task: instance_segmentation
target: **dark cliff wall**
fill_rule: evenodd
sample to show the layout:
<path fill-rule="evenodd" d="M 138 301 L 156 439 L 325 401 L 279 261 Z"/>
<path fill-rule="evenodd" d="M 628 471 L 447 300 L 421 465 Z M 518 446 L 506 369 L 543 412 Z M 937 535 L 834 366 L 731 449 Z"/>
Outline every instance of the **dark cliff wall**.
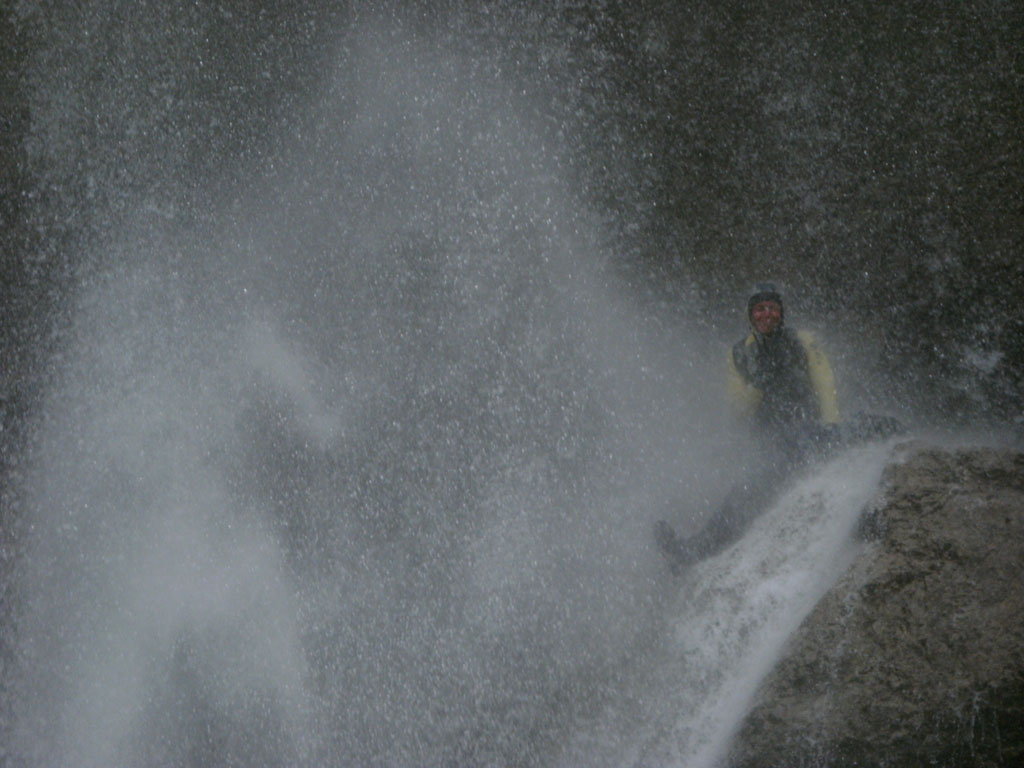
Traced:
<path fill-rule="evenodd" d="M 865 553 L 813 611 L 791 642 L 789 650 L 762 687 L 754 707 L 735 739 L 728 764 L 736 768 L 776 766 L 1015 766 L 1024 764 L 1024 454 L 1009 451 L 977 450 L 950 452 L 908 446 L 909 459 L 888 469 L 884 495 L 866 517 L 863 532 L 871 540 Z"/>

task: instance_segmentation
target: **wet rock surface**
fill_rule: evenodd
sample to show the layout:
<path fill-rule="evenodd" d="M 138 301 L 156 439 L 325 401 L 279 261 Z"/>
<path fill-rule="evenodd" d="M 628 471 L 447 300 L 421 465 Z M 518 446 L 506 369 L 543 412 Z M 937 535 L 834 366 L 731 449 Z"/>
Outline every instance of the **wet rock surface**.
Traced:
<path fill-rule="evenodd" d="M 761 686 L 753 708 L 735 738 L 726 764 L 735 768 L 778 766 L 1024 766 L 1024 453 L 979 448 L 949 452 L 907 444 L 903 462 L 889 467 L 879 500 L 866 512 L 861 531 L 869 543 L 862 555 L 801 625 L 782 660 Z"/>

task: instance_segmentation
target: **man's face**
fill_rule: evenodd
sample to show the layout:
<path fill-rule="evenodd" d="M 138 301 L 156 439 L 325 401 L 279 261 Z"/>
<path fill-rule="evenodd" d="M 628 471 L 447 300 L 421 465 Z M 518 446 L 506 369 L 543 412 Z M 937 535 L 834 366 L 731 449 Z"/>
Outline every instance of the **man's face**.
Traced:
<path fill-rule="evenodd" d="M 782 310 L 780 304 L 774 301 L 763 301 L 754 305 L 751 311 L 751 318 L 753 326 L 759 333 L 767 335 L 771 333 L 780 325 L 782 317 Z"/>

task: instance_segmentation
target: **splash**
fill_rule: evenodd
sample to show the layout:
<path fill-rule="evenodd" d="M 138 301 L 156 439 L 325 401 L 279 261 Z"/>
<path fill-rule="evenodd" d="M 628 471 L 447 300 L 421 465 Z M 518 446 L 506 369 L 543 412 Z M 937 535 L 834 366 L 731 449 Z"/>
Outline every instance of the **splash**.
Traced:
<path fill-rule="evenodd" d="M 12 754 L 27 765 L 240 764 L 542 764 L 660 615 L 659 563 L 648 542 L 649 523 L 674 496 L 702 492 L 694 479 L 716 462 L 693 436 L 715 431 L 713 376 L 704 375 L 697 341 L 649 329 L 602 262 L 599 226 L 572 193 L 523 99 L 477 77 L 461 59 L 368 27 L 355 35 L 302 130 L 273 169 L 194 222 L 169 218 L 153 229 L 153 206 L 144 198 L 117 218 L 101 252 L 87 255 L 73 304 L 72 326 L 44 401 L 28 487 L 18 592 Z"/>
<path fill-rule="evenodd" d="M 124 25 L 122 65 L 141 77 L 86 80 L 100 54 L 82 45 L 83 66 L 61 66 L 61 87 L 35 107 L 37 157 L 54 189 L 76 191 L 73 127 L 94 113 L 110 117 L 81 149 L 90 172 L 79 202 L 99 233 L 77 258 L 67 341 L 53 358 L 26 481 L 17 581 L 14 673 L 4 709 L 14 716 L 8 755 L 25 765 L 266 764 L 303 765 L 548 764 L 570 744 L 569 754 L 709 762 L 724 742 L 750 690 L 811 598 L 829 554 L 842 554 L 854 496 L 841 500 L 846 475 L 827 475 L 791 502 L 798 530 L 784 546 L 769 533 L 790 518 L 780 506 L 742 547 L 694 571 L 690 603 L 671 608 L 671 583 L 650 540 L 651 523 L 684 501 L 697 510 L 722 494 L 734 469 L 717 391 L 721 341 L 644 313 L 612 268 L 602 223 L 573 188 L 563 128 L 544 120 L 545 104 L 499 77 L 497 65 L 429 44 L 395 21 L 363 20 L 336 39 L 316 93 L 290 111 L 277 139 L 250 148 L 242 131 L 223 140 L 241 159 L 222 175 L 188 158 L 244 111 L 244 99 L 193 128 L 187 90 L 207 85 L 210 41 L 198 26 L 179 44 L 165 18 L 139 14 Z M 651 717 L 595 747 L 578 725 L 610 705 L 612 725 L 628 720 L 629 701 L 656 701 Z M 76 9 L 58 28 L 75 52 Z M 156 40 L 162 58 L 155 71 L 138 64 Z M 105 18 L 97 11 L 87 29 L 102 30 Z"/>

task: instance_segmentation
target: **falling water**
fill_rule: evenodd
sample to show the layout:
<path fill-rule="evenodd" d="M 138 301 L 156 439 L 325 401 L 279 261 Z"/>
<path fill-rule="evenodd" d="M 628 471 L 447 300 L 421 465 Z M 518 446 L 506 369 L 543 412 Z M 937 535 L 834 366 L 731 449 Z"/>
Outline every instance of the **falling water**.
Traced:
<path fill-rule="evenodd" d="M 53 356 L 23 484 L 14 619 L 5 632 L 16 652 L 4 710 L 10 713 L 5 759 L 29 766 L 194 765 L 443 765 L 593 763 L 626 753 L 636 763 L 713 758 L 741 713 L 751 686 L 845 549 L 854 507 L 874 486 L 836 470 L 792 492 L 739 548 L 676 583 L 651 545 L 650 524 L 669 513 L 694 524 L 739 472 L 717 393 L 721 337 L 646 312 L 614 268 L 600 220 L 574 192 L 558 133 L 528 96 L 463 56 L 419 43 L 401 27 L 362 20 L 338 42 L 308 104 L 296 104 L 291 128 L 215 183 L 187 164 L 195 143 L 231 115 L 210 114 L 178 147 L 151 141 L 145 110 L 173 109 L 177 85 L 173 66 L 119 63 L 145 81 L 143 105 L 112 97 L 104 103 L 130 123 L 116 146 L 99 143 L 102 175 L 81 182 L 101 236 L 83 239 L 72 291 L 61 300 L 71 320 Z M 100 87 L 66 61 L 67 90 L 35 107 L 41 162 L 62 163 L 63 130 L 80 116 L 77 99 Z M 122 19 L 120 33 L 136 57 L 149 41 L 201 50 L 199 31 L 180 44 L 154 21 Z M 589 736 L 594 722 L 612 724 L 613 744 Z M 877 474 L 877 455 L 860 457 L 864 476 Z M 100 188 L 119 177 L 134 180 L 112 191 Z M 613 731 L 640 713 L 654 718 Z M 622 701 L 657 698 L 634 711 Z"/>
<path fill-rule="evenodd" d="M 719 431 L 696 403 L 716 396 L 694 365 L 702 343 L 647 327 L 602 261 L 597 222 L 571 194 L 542 131 L 523 115 L 515 94 L 476 80 L 465 62 L 367 25 L 354 41 L 284 158 L 193 221 L 143 198 L 83 257 L 65 346 L 54 360 L 25 489 L 24 532 L 17 575 L 16 678 L 11 685 L 11 754 L 29 765 L 276 764 L 540 764 L 656 624 L 668 585 L 648 539 L 649 524 L 672 496 L 681 497 L 701 474 L 714 479 L 714 451 L 691 441 L 696 431 Z"/>
<path fill-rule="evenodd" d="M 667 617 L 665 633 L 613 702 L 574 735 L 560 758 L 559 765 L 645 766 L 650 765 L 710 768 L 721 764 L 730 739 L 753 702 L 757 688 L 781 654 L 786 640 L 851 561 L 860 547 L 854 532 L 858 519 L 878 491 L 882 470 L 892 459 L 892 446 L 878 445 L 856 449 L 797 480 L 751 528 L 745 537 L 720 555 L 698 564 L 681 579 Z"/>

